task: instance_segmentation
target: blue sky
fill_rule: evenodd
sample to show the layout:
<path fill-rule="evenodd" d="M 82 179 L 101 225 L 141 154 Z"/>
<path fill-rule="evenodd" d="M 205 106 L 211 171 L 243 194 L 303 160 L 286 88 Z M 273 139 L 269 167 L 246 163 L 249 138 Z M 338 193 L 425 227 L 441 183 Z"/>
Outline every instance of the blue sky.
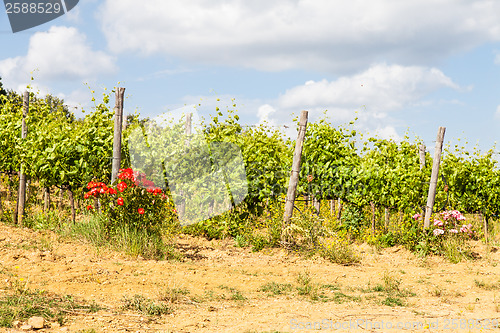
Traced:
<path fill-rule="evenodd" d="M 418 0 L 341 1 L 337 0 L 225 0 L 142 0 L 82 0 L 74 9 L 60 18 L 24 32 L 12 34 L 5 10 L 0 10 L 0 74 L 5 87 L 20 91 L 24 90 L 33 72 L 37 89 L 61 97 L 77 111 L 91 108 L 89 85 L 99 95 L 104 87 L 110 89 L 118 84 L 126 88 L 126 113 L 138 112 L 150 117 L 187 105 L 198 105 L 198 112 L 202 117 L 215 112 L 216 104 L 223 109 L 235 103 L 243 122 L 253 124 L 266 120 L 274 126 L 291 125 L 292 118 L 303 110 L 310 110 L 310 121 L 318 120 L 325 111 L 334 124 L 344 124 L 358 116 L 356 127 L 365 133 L 398 139 L 408 131 L 411 137 L 418 136 L 432 149 L 439 125 L 447 128 L 445 140 L 456 144 L 458 137 L 480 146 L 484 150 L 491 148 L 500 137 L 500 1 Z"/>

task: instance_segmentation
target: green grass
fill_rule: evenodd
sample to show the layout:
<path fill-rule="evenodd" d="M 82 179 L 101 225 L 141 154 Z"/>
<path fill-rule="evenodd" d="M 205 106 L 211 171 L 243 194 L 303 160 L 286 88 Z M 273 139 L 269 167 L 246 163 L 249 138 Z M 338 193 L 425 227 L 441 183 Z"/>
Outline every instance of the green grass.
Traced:
<path fill-rule="evenodd" d="M 321 248 L 319 252 L 322 257 L 331 262 L 337 264 L 346 266 L 359 264 L 361 261 L 359 256 L 355 254 L 350 245 L 342 242 L 333 242 L 328 245 Z"/>
<path fill-rule="evenodd" d="M 500 289 L 500 283 L 490 283 L 482 281 L 476 280 L 474 280 L 475 285 L 480 288 L 486 290 L 496 290 Z"/>
<path fill-rule="evenodd" d="M 130 310 L 144 314 L 150 316 L 156 316 L 167 315 L 173 313 L 173 309 L 170 305 L 163 302 L 155 302 L 152 300 L 141 295 L 136 294 L 132 297 L 124 296 L 122 300 L 123 304 L 122 309 L 126 310 Z"/>
<path fill-rule="evenodd" d="M 287 283 L 283 283 L 269 282 L 259 288 L 258 291 L 265 292 L 269 293 L 273 295 L 284 295 L 289 293 L 293 291 L 293 287 L 291 284 Z"/>
<path fill-rule="evenodd" d="M 94 303 L 88 303 L 80 301 L 69 295 L 62 296 L 43 291 L 24 289 L 18 285 L 6 295 L 0 298 L 0 327 L 12 327 L 13 321 L 25 321 L 31 317 L 36 316 L 44 317 L 48 321 L 57 321 L 62 325 L 69 314 L 74 313 L 95 313 L 103 308 Z"/>
<path fill-rule="evenodd" d="M 247 299 L 240 291 L 234 288 L 228 287 L 229 286 L 220 285 L 219 288 L 220 289 L 226 290 L 230 292 L 231 295 L 230 295 L 229 299 L 235 301 L 246 301 Z"/>
<path fill-rule="evenodd" d="M 377 283 L 374 287 L 360 288 L 363 293 L 377 293 L 377 295 L 370 296 L 369 299 L 373 299 L 374 301 L 387 306 L 407 306 L 406 298 L 416 296 L 416 294 L 409 290 L 401 288 L 401 280 L 392 275 L 386 271 L 382 278 L 382 283 Z"/>
<path fill-rule="evenodd" d="M 188 289 L 174 288 L 170 288 L 160 293 L 160 298 L 159 296 L 160 301 L 163 301 L 169 303 L 179 303 L 184 299 L 191 293 Z"/>
<path fill-rule="evenodd" d="M 146 259 L 160 260 L 169 259 L 179 260 L 182 256 L 175 249 L 172 243 L 166 243 L 160 235 L 148 233 L 145 229 L 139 230 L 123 227 L 116 230 L 114 234 L 110 235 L 106 234 L 104 219 L 103 215 L 92 215 L 86 217 L 84 220 L 78 223 L 68 225 L 66 229 L 60 231 L 61 235 L 76 239 L 85 239 L 97 248 L 104 247 L 108 247 L 128 254 L 135 257 L 140 256 Z"/>
<path fill-rule="evenodd" d="M 342 292 L 337 284 L 323 284 L 315 283 L 308 272 L 300 272 L 296 279 L 296 284 L 284 283 L 269 282 L 261 286 L 257 291 L 268 293 L 268 296 L 290 295 L 301 296 L 311 301 L 332 302 L 339 304 L 352 301 L 357 302 L 361 302 L 361 297 L 353 295 L 349 295 Z"/>

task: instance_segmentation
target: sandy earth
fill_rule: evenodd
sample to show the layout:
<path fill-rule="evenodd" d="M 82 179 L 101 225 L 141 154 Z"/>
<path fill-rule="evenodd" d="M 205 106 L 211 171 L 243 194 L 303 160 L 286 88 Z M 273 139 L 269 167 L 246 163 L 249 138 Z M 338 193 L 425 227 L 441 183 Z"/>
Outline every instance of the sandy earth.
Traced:
<path fill-rule="evenodd" d="M 366 245 L 358 246 L 357 250 L 362 259 L 360 265 L 346 267 L 328 262 L 321 258 L 307 258 L 278 249 L 253 252 L 249 249 L 235 247 L 233 240 L 213 241 L 185 236 L 177 238 L 177 248 L 185 257 L 180 261 L 156 261 L 131 258 L 119 253 L 95 248 L 83 242 L 63 240 L 54 234 L 10 227 L 0 224 L 0 293 L 6 293 L 14 279 L 25 279 L 30 289 L 44 290 L 63 295 L 69 294 L 90 302 L 94 301 L 107 309 L 91 314 L 71 314 L 62 327 L 46 328 L 44 332 L 121 332 L 309 332 L 315 328 L 321 331 L 370 332 L 466 332 L 495 331 L 493 324 L 500 320 L 500 252 L 493 248 L 487 254 L 485 246 L 478 242 L 473 245 L 482 259 L 452 265 L 437 257 L 421 259 L 399 247 L 378 251 Z M 167 290 L 174 288 L 185 290 L 172 305 L 174 313 L 157 317 L 123 309 L 123 297 L 138 294 L 156 301 Z M 383 284 L 384 277 L 390 281 L 400 281 L 399 290 L 406 295 L 401 306 L 383 305 L 387 295 L 373 290 L 377 284 Z M 318 293 L 330 301 L 313 300 L 296 289 L 298 275 L 310 277 L 312 287 L 316 286 Z M 258 290 L 264 285 L 271 282 L 293 285 L 280 296 Z M 410 328 L 416 322 L 428 327 Z M 0 329 L 0 332 L 16 332 L 16 329 Z"/>

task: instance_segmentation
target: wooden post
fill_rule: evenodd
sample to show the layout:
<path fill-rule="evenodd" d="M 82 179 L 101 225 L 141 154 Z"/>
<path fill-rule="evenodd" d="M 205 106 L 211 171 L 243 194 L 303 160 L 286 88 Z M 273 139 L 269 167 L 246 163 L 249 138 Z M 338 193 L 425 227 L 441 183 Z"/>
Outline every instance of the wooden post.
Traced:
<path fill-rule="evenodd" d="M 309 195 L 305 194 L 303 195 L 304 207 L 308 207 L 309 205 Z"/>
<path fill-rule="evenodd" d="M 436 142 L 433 163 L 431 178 L 426 207 L 424 225 L 424 229 L 429 228 L 430 224 L 430 219 L 432 212 L 434 204 L 438 178 L 442 148 L 444 139 L 445 131 L 446 127 L 439 127 Z"/>
<path fill-rule="evenodd" d="M 8 179 L 8 189 L 6 201 L 10 201 L 12 196 L 12 181 L 13 183 L 12 176 L 12 172 L 9 172 Z"/>
<path fill-rule="evenodd" d="M 485 242 L 488 243 L 488 237 L 489 239 L 488 230 L 488 218 L 484 214 L 480 214 L 481 219 L 483 223 L 483 228 L 484 232 Z"/>
<path fill-rule="evenodd" d="M 426 146 L 422 144 L 420 145 L 419 146 L 419 156 L 420 166 L 420 170 L 423 170 L 425 166 L 425 154 Z"/>
<path fill-rule="evenodd" d="M 62 210 L 63 208 L 64 193 L 64 189 L 61 187 L 59 191 L 59 199 L 58 206 L 58 210 Z"/>
<path fill-rule="evenodd" d="M 385 218 L 384 219 L 384 223 L 385 231 L 389 230 L 388 229 L 388 228 L 390 221 L 389 209 L 387 208 L 384 209 L 384 214 Z"/>
<path fill-rule="evenodd" d="M 50 210 L 51 199 L 50 196 L 50 189 L 49 187 L 45 187 L 44 190 L 44 212 L 46 212 Z"/>
<path fill-rule="evenodd" d="M 318 200 L 316 196 L 313 196 L 313 206 L 315 210 L 318 215 L 320 214 L 320 207 L 321 203 L 319 199 Z"/>
<path fill-rule="evenodd" d="M 186 114 L 185 127 L 185 137 L 186 135 L 185 144 L 186 148 L 189 148 L 190 144 L 190 138 L 192 131 L 192 113 L 188 113 Z M 184 217 L 185 213 L 186 204 L 184 196 L 184 191 L 182 190 L 178 192 L 181 198 L 180 203 L 178 209 L 178 217 L 180 221 Z"/>
<path fill-rule="evenodd" d="M 342 212 L 343 206 L 342 199 L 340 198 L 338 198 L 338 204 L 339 208 L 338 209 L 337 220 L 341 223 Z"/>
<path fill-rule="evenodd" d="M 72 190 L 70 186 L 68 189 L 68 194 L 70 202 L 71 212 L 72 218 L 72 222 L 75 223 L 76 217 L 75 203 L 74 199 L 74 195 Z"/>
<path fill-rule="evenodd" d="M 375 209 L 376 207 L 374 202 L 370 202 L 372 216 L 371 218 L 371 222 L 372 234 L 375 234 L 376 222 L 375 213 Z"/>
<path fill-rule="evenodd" d="M 335 199 L 331 199 L 330 202 L 330 213 L 332 217 L 335 216 Z"/>
<path fill-rule="evenodd" d="M 116 181 L 118 173 L 120 168 L 121 160 L 121 142 L 122 136 L 123 114 L 123 101 L 125 88 L 117 87 L 115 93 L 115 117 L 114 130 L 113 153 L 111 183 L 112 185 Z"/>
<path fill-rule="evenodd" d="M 189 147 L 190 145 L 190 137 L 192 133 L 192 113 L 187 113 L 189 114 L 186 114 L 185 128 L 186 142 L 186 147 Z"/>
<path fill-rule="evenodd" d="M 286 199 L 285 205 L 285 209 L 283 221 L 283 230 L 285 230 L 288 225 L 293 214 L 293 210 L 296 194 L 296 190 L 299 178 L 300 169 L 302 152 L 305 136 L 308 118 L 308 111 L 302 111 L 299 124 L 299 128 L 298 135 L 296 143 L 289 183 Z M 286 235 L 282 234 L 282 241 L 286 241 Z"/>
<path fill-rule="evenodd" d="M 18 198 L 17 222 L 19 226 L 23 226 L 23 221 L 25 208 L 26 198 L 26 175 L 24 171 L 24 165 L 21 163 L 20 172 L 19 191 Z M 25 90 L 23 98 L 23 106 L 22 127 L 21 138 L 25 139 L 27 135 L 27 131 L 26 118 L 28 116 L 29 106 L 29 92 Z"/>

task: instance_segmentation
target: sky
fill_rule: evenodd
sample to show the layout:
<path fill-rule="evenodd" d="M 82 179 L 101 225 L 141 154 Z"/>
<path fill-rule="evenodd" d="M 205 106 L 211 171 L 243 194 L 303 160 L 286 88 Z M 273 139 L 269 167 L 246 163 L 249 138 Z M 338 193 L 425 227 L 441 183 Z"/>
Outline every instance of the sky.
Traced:
<path fill-rule="evenodd" d="M 117 86 L 126 87 L 125 113 L 139 112 L 142 117 L 153 117 L 179 108 L 196 109 L 199 115 L 206 118 L 218 107 L 236 109 L 243 123 L 250 125 L 264 122 L 282 129 L 292 136 L 296 135 L 292 119 L 303 110 L 309 110 L 309 122 L 326 116 L 336 127 L 358 118 L 354 126 L 360 131 L 369 135 L 399 140 L 406 135 L 421 138 L 430 150 L 434 146 L 439 125 L 446 127 L 445 141 L 452 144 L 468 142 L 469 147 L 477 145 L 483 150 L 491 149 L 500 138 L 500 1 L 490 0 L 349 0 L 209 0 L 80 0 L 79 4 L 65 15 L 37 27 L 13 34 L 5 10 L 0 7 L 0 76 L 5 87 L 22 92 L 30 82 L 34 90 L 60 97 L 79 115 L 82 109 L 92 109 L 91 90 L 98 98 L 103 91 Z"/>

